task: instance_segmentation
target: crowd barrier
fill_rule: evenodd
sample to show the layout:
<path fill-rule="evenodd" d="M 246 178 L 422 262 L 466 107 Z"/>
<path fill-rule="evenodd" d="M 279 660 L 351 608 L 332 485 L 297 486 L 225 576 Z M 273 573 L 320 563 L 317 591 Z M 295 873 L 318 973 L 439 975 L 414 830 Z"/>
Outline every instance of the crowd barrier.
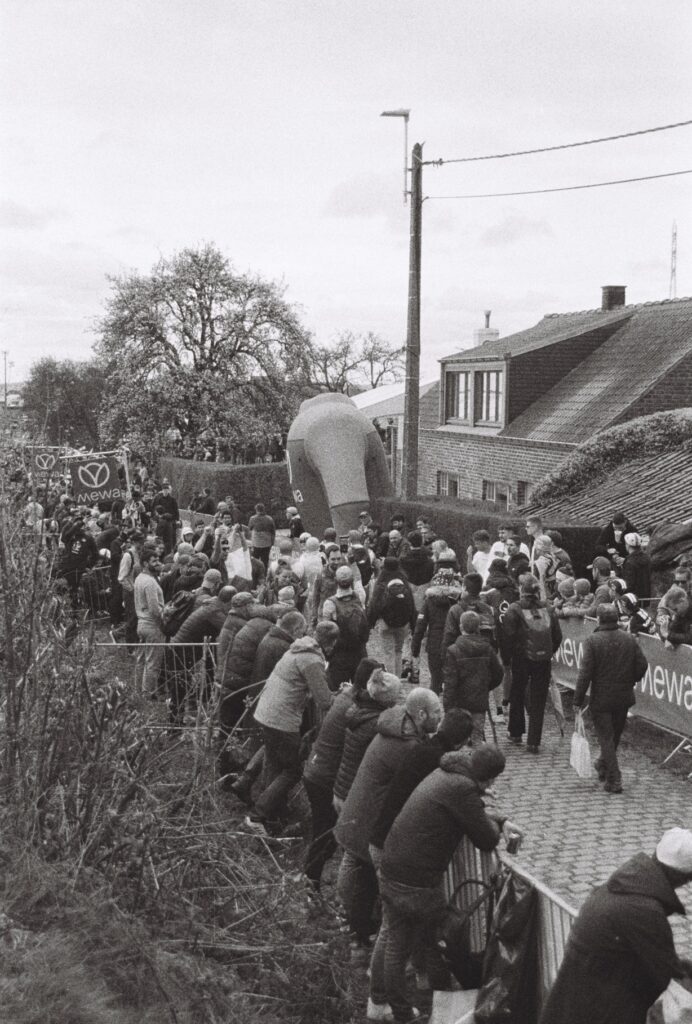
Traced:
<path fill-rule="evenodd" d="M 638 639 L 648 663 L 647 673 L 636 687 L 636 703 L 631 713 L 683 738 L 681 745 L 692 737 L 692 647 L 683 644 L 671 650 L 659 637 L 639 634 Z M 597 620 L 588 618 L 581 620 L 561 619 L 563 640 L 553 659 L 553 677 L 561 685 L 574 690 L 583 657 L 583 646 L 586 639 L 597 627 Z"/>
<path fill-rule="evenodd" d="M 488 883 L 499 871 L 502 865 L 508 867 L 514 874 L 528 883 L 536 890 L 538 897 L 538 985 L 539 1000 L 543 1002 L 554 982 L 564 954 L 569 933 L 577 911 L 556 894 L 506 856 L 479 851 L 468 839 L 464 839 L 457 849 L 448 869 L 445 882 L 448 897 L 462 910 L 470 906 L 480 894 L 481 887 L 478 882 Z M 486 905 L 482 904 L 472 915 L 470 921 L 470 940 L 472 952 L 483 952 L 487 943 L 487 928 Z M 461 885 L 465 880 L 477 880 L 475 884 Z"/>

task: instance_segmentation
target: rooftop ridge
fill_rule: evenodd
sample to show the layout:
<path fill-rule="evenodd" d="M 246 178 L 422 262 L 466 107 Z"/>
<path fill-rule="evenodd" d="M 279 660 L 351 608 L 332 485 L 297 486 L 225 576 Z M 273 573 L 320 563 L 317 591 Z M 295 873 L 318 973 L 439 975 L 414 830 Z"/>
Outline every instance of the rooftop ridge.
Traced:
<path fill-rule="evenodd" d="M 572 316 L 593 313 L 615 313 L 619 311 L 634 310 L 653 306 L 670 305 L 678 303 L 692 302 L 692 296 L 682 296 L 672 299 L 650 300 L 640 303 L 618 306 L 610 310 L 604 310 L 600 307 L 588 309 L 567 311 L 560 313 L 548 313 L 544 314 L 543 319 L 551 319 L 566 316 Z"/>

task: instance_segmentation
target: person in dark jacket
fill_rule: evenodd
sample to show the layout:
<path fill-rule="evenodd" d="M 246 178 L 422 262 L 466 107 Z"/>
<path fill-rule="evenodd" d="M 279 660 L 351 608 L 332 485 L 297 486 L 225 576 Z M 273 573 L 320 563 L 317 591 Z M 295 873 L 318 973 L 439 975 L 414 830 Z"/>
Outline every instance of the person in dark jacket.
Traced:
<path fill-rule="evenodd" d="M 640 599 L 649 599 L 651 595 L 651 560 L 641 546 L 641 536 L 637 533 L 626 533 L 625 540 L 627 555 L 621 568 L 621 574 L 627 585 L 627 590 L 633 593 Z"/>
<path fill-rule="evenodd" d="M 384 650 L 385 661 L 391 671 L 400 677 L 402 670 L 404 648 L 416 623 L 417 615 L 413 594 L 405 575 L 401 570 L 397 559 L 387 556 L 375 584 L 368 608 L 367 617 L 370 626 L 374 627 L 381 621 L 380 636 Z"/>
<path fill-rule="evenodd" d="M 480 617 L 475 611 L 463 612 L 460 618 L 461 635 L 446 651 L 443 673 L 443 704 L 445 712 L 453 708 L 463 708 L 473 716 L 473 742 L 484 742 L 485 717 L 489 712 L 489 692 L 502 683 L 504 671 L 499 658 L 488 639 L 480 634 Z"/>
<path fill-rule="evenodd" d="M 634 686 L 647 672 L 647 660 L 636 638 L 618 628 L 618 611 L 613 604 L 600 604 L 597 611 L 599 626 L 584 641 L 581 665 L 578 674 L 573 705 L 579 709 L 585 704 L 587 691 L 590 687 L 589 707 L 601 749 L 595 767 L 607 793 L 622 793 L 622 779 L 617 757 L 617 748 L 627 720 L 628 709 L 635 704 Z"/>
<path fill-rule="evenodd" d="M 189 694 L 190 679 L 196 665 L 204 655 L 203 640 L 216 641 L 226 619 L 235 590 L 231 587 L 222 587 L 218 594 L 191 612 L 171 639 L 171 651 L 166 661 L 166 673 L 168 686 L 170 717 L 174 724 L 181 724 L 184 712 L 185 702 Z"/>
<path fill-rule="evenodd" d="M 601 531 L 596 541 L 594 552 L 595 556 L 602 556 L 611 560 L 617 569 L 622 566 L 627 555 L 627 549 L 625 539 L 625 535 L 629 533 L 637 533 L 636 529 L 622 510 L 614 513 L 611 520 Z"/>
<path fill-rule="evenodd" d="M 349 711 L 359 696 L 366 692 L 367 683 L 376 669 L 384 669 L 382 663 L 372 658 L 364 658 L 356 670 L 352 686 L 348 686 L 338 693 L 324 719 L 303 771 L 303 784 L 310 804 L 312 823 L 312 839 L 306 855 L 305 874 L 314 889 L 319 892 L 323 867 L 336 851 L 333 829 L 337 819 L 337 813 L 333 803 L 334 785 L 340 765 L 344 746 Z"/>
<path fill-rule="evenodd" d="M 414 659 L 419 658 L 422 643 L 427 634 L 427 657 L 433 691 L 439 694 L 442 689 L 442 669 L 443 665 L 442 638 L 448 613 L 461 596 L 461 586 L 458 576 L 452 566 L 452 561 L 456 562 L 456 555 L 450 549 L 448 561 L 444 561 L 444 552 L 438 561 L 438 568 L 425 593 L 422 609 L 417 618 L 411 645 L 411 654 Z"/>
<path fill-rule="evenodd" d="M 339 628 L 339 636 L 330 658 L 328 670 L 329 689 L 336 691 L 343 682 L 351 682 L 360 661 L 367 656 L 366 646 L 370 631 L 366 614 L 360 599 L 353 590 L 354 572 L 351 566 L 340 565 L 335 572 L 336 592 L 324 601 L 322 608 L 322 618 L 336 623 Z"/>
<path fill-rule="evenodd" d="M 177 501 L 172 494 L 170 484 L 165 480 L 162 485 L 161 491 L 156 494 L 153 500 L 153 507 L 156 509 L 160 508 L 162 512 L 169 517 L 174 526 L 180 521 L 180 515 Z"/>
<path fill-rule="evenodd" d="M 435 570 L 435 564 L 430 547 L 424 544 L 421 534 L 414 530 L 407 537 L 410 547 L 409 552 L 403 555 L 400 560 L 400 568 L 405 573 L 412 591 L 417 612 L 421 611 L 426 589 L 433 577 Z"/>
<path fill-rule="evenodd" d="M 550 682 L 552 656 L 559 647 L 562 639 L 560 624 L 555 612 L 541 600 L 538 580 L 529 573 L 520 578 L 520 600 L 511 605 L 504 615 L 502 625 L 503 661 L 511 661 L 512 679 L 510 706 L 509 737 L 512 742 L 521 744 L 525 726 L 525 692 L 530 683 L 529 720 L 527 751 L 535 754 L 539 752 L 546 701 Z"/>
<path fill-rule="evenodd" d="M 510 605 L 519 599 L 519 589 L 515 578 L 510 569 L 507 560 L 497 557 L 491 562 L 485 588 L 481 593 L 481 597 L 493 610 L 495 626 L 495 634 L 501 657 L 503 648 L 502 635 L 502 621 L 505 613 Z M 494 694 L 497 718 L 503 722 L 508 711 L 511 688 L 511 665 L 503 660 L 503 675 L 502 686 L 497 688 Z M 519 541 L 515 538 L 507 536 L 506 545 L 513 545 L 516 539 L 518 556 L 522 558 L 526 557 L 519 550 Z M 529 571 L 528 558 L 521 573 Z"/>
<path fill-rule="evenodd" d="M 482 797 L 492 780 L 504 770 L 505 758 L 497 747 L 483 744 L 469 751 L 463 750 L 444 754 L 438 767 L 414 790 L 391 827 L 384 845 L 380 869 L 380 886 L 383 904 L 383 920 L 371 962 L 369 1016 L 376 1017 L 376 1008 L 389 1005 L 395 1022 L 409 1021 L 416 1015 L 407 993 L 406 966 L 416 941 L 424 940 L 426 946 L 434 948 L 434 931 L 447 917 L 448 909 L 442 886 L 444 874 L 456 848 L 465 835 L 480 850 L 493 851 L 502 836 L 507 840 L 521 836 L 521 830 L 505 818 L 485 810 Z"/>
<path fill-rule="evenodd" d="M 663 835 L 653 856 L 642 853 L 636 854 L 613 873 L 606 883 L 596 888 L 583 905 L 571 928 L 564 957 L 540 1018 L 540 1024 L 645 1024 L 649 1009 L 674 978 L 692 977 L 692 963 L 678 959 L 668 916 L 686 913 L 675 890 L 692 881 L 692 831 L 673 827 Z"/>
<path fill-rule="evenodd" d="M 341 811 L 335 830 L 335 837 L 345 852 L 340 866 L 337 890 L 340 900 L 349 913 L 355 954 L 368 948 L 372 911 L 377 895 L 377 877 L 369 856 L 370 833 L 384 801 L 390 783 L 410 745 L 422 742 L 426 736 L 435 732 L 441 719 L 440 699 L 430 690 L 418 687 L 409 692 L 404 706 L 398 706 L 384 710 L 378 721 L 377 734 L 368 747 Z"/>
<path fill-rule="evenodd" d="M 475 611 L 479 616 L 481 621 L 480 632 L 485 636 L 496 646 L 495 623 L 495 617 L 492 607 L 480 597 L 483 584 L 482 576 L 478 573 L 473 572 L 465 575 L 462 581 L 462 594 L 457 604 L 450 609 L 445 624 L 442 640 L 443 662 L 446 649 L 451 646 L 460 634 L 460 616 L 467 611 Z"/>
<path fill-rule="evenodd" d="M 264 619 L 267 623 L 267 631 L 275 622 L 276 616 L 271 610 L 259 604 L 251 594 L 244 592 L 236 594 L 231 601 L 231 608 L 219 635 L 217 654 L 216 680 L 221 688 L 219 715 L 220 730 L 223 738 L 227 737 L 244 712 L 246 706 L 245 701 L 246 693 L 232 686 L 233 674 L 231 670 L 230 657 L 236 636 L 249 621 L 255 618 Z"/>

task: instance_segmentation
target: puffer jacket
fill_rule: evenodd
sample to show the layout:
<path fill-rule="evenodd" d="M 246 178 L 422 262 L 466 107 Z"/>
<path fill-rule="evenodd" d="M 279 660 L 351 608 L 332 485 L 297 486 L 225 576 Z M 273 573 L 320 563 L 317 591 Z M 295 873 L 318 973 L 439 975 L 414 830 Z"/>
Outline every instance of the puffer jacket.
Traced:
<path fill-rule="evenodd" d="M 489 640 L 479 635 L 462 635 L 446 651 L 443 673 L 443 704 L 445 711 L 456 707 L 475 713 L 487 712 L 489 708 L 488 692 L 498 686 L 502 681 L 504 673 L 502 665 Z"/>
<path fill-rule="evenodd" d="M 411 645 L 411 652 L 413 657 L 418 657 L 423 639 L 427 632 L 427 652 L 429 664 L 441 667 L 442 662 L 441 653 L 442 637 L 449 610 L 455 605 L 461 595 L 461 589 L 459 585 L 432 585 L 427 589 L 422 609 L 417 618 Z"/>
<path fill-rule="evenodd" d="M 251 684 L 256 654 L 261 641 L 273 627 L 273 619 L 262 616 L 253 616 L 236 634 L 226 656 L 224 669 L 223 682 L 224 689 L 233 691 L 243 688 Z"/>
<path fill-rule="evenodd" d="M 391 827 L 384 845 L 381 869 L 384 877 L 411 886 L 432 888 L 441 884 L 444 873 L 458 845 L 465 835 L 479 850 L 488 851 L 495 849 L 500 837 L 503 819 L 488 814 L 484 807 L 481 789 L 471 770 L 468 753 L 462 750 L 446 753 L 441 757 L 440 766 L 423 780 L 409 798 Z"/>
<path fill-rule="evenodd" d="M 223 686 L 225 682 L 225 670 L 227 658 L 235 637 L 246 624 L 254 617 L 261 617 L 273 624 L 274 618 L 268 609 L 258 604 L 254 603 L 237 608 L 232 608 L 226 619 L 219 635 L 217 653 L 217 663 L 216 680 Z"/>
<path fill-rule="evenodd" d="M 378 720 L 384 709 L 382 705 L 373 700 L 365 690 L 356 696 L 346 716 L 346 728 L 342 755 L 334 785 L 334 795 L 343 801 L 347 797 L 355 777 L 368 747 L 377 733 Z"/>
<path fill-rule="evenodd" d="M 647 672 L 648 663 L 637 639 L 632 635 L 619 629 L 617 623 L 604 623 L 584 640 L 583 652 L 575 689 L 574 704 L 580 707 L 584 702 L 590 685 L 590 706 L 593 711 L 609 711 L 632 706 L 635 702 L 634 686 Z"/>
<path fill-rule="evenodd" d="M 304 768 L 304 778 L 313 784 L 332 792 L 341 761 L 344 745 L 348 713 L 353 704 L 352 688 L 348 688 L 336 695 L 333 703 L 325 717 Z"/>
<path fill-rule="evenodd" d="M 177 632 L 172 638 L 172 643 L 200 644 L 207 637 L 215 640 L 218 636 L 226 619 L 228 611 L 228 604 L 224 603 L 214 596 L 210 601 L 192 611 L 181 625 Z"/>
<path fill-rule="evenodd" d="M 252 679 L 253 683 L 265 681 L 283 656 L 289 649 L 295 638 L 278 624 L 271 627 L 261 640 L 255 655 Z"/>
<path fill-rule="evenodd" d="M 331 705 L 333 696 L 327 684 L 325 655 L 316 639 L 310 637 L 303 637 L 294 641 L 268 678 L 255 708 L 254 717 L 260 725 L 290 733 L 299 733 L 304 710 L 311 697 L 318 710 L 326 711 Z"/>
<path fill-rule="evenodd" d="M 645 1024 L 648 1010 L 673 979 L 683 973 L 676 953 L 668 915 L 686 913 L 676 893 L 661 867 L 652 857 L 639 853 L 626 862 L 602 885 L 595 889 L 583 905 L 571 929 L 564 958 L 540 1018 L 540 1024 L 609 1024 L 614 1020 L 622 1024 Z"/>
<path fill-rule="evenodd" d="M 340 845 L 361 860 L 369 861 L 368 848 L 372 829 L 378 817 L 390 784 L 411 745 L 422 741 L 414 722 L 403 705 L 383 710 L 378 722 L 377 734 L 368 747 L 341 811 L 334 833 L 335 837 Z"/>

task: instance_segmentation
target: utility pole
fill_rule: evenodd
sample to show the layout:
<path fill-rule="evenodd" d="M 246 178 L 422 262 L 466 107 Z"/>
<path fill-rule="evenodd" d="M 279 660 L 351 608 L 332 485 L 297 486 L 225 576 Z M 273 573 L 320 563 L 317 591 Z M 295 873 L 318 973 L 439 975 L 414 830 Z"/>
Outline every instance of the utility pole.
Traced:
<path fill-rule="evenodd" d="M 402 472 L 402 497 L 408 500 L 416 499 L 418 489 L 418 452 L 420 365 L 420 296 L 421 274 L 422 193 L 422 144 L 416 143 L 412 150 L 411 183 L 409 278 L 406 353 L 403 459 Z"/>
<path fill-rule="evenodd" d="M 2 352 L 4 363 L 4 404 L 5 418 L 7 414 L 8 383 L 7 376 L 7 362 L 9 351 L 7 350 L 2 350 Z"/>
<path fill-rule="evenodd" d="M 675 299 L 677 296 L 677 226 L 674 220 L 672 228 L 671 261 L 669 292 L 669 299 Z"/>

